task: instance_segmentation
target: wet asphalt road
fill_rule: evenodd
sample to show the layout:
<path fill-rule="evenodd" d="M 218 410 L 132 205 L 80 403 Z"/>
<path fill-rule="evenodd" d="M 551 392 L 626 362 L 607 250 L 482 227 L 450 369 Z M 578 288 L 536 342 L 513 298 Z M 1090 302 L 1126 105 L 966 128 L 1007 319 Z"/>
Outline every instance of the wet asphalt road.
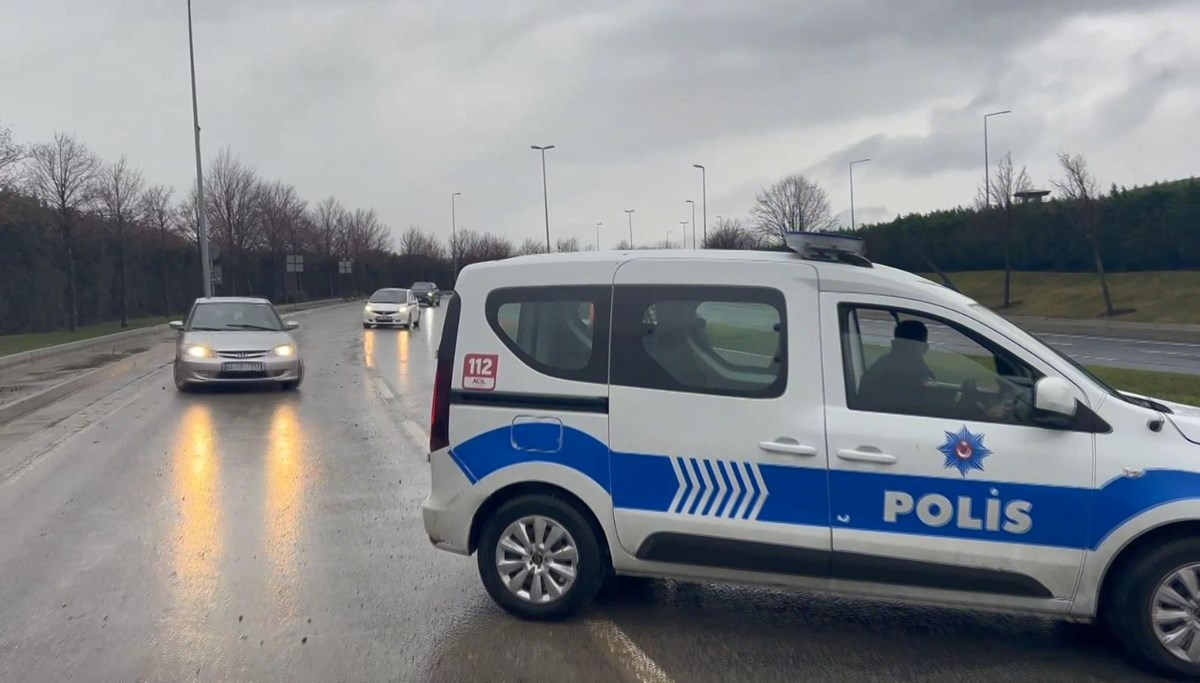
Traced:
<path fill-rule="evenodd" d="M 995 680 L 1130 681 L 1147 679 L 1116 655 L 1113 644 L 1087 627 L 1023 618 L 905 607 L 763 589 L 637 581 L 619 581 L 586 616 L 563 624 L 529 624 L 508 618 L 486 598 L 471 560 L 433 551 L 422 530 L 419 507 L 429 487 L 424 438 L 440 309 L 429 310 L 419 331 L 361 330 L 357 306 L 318 310 L 299 319 L 308 374 L 301 391 L 243 390 L 180 395 L 172 389 L 168 367 L 76 398 L 82 413 L 45 426 L 16 446 L 0 444 L 0 681 L 280 680 L 299 681 L 604 681 Z"/>

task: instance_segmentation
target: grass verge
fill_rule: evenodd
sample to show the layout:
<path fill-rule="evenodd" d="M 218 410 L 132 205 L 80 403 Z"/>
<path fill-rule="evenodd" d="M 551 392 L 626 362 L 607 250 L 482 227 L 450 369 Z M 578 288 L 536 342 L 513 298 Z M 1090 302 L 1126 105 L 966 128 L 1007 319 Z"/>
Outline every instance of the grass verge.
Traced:
<path fill-rule="evenodd" d="M 131 319 L 128 327 L 122 328 L 119 322 L 109 322 L 79 327 L 75 332 L 61 331 L 0 336 L 0 356 L 52 346 L 150 326 L 167 322 L 166 318 L 159 316 Z"/>
<path fill-rule="evenodd" d="M 1095 319 L 1102 316 L 1104 309 L 1099 277 L 1093 273 L 1013 272 L 1011 283 L 1011 298 L 1015 305 L 1005 309 L 999 308 L 1003 302 L 1003 271 L 952 272 L 948 276 L 963 293 L 1002 314 L 1080 319 Z M 1108 278 L 1114 307 L 1119 310 L 1134 310 L 1110 318 L 1119 321 L 1158 323 L 1181 323 L 1200 324 L 1200 298 L 1195 295 L 1200 289 L 1200 271 L 1158 271 L 1157 272 L 1109 273 Z M 936 275 L 924 274 L 930 280 L 941 282 Z"/>

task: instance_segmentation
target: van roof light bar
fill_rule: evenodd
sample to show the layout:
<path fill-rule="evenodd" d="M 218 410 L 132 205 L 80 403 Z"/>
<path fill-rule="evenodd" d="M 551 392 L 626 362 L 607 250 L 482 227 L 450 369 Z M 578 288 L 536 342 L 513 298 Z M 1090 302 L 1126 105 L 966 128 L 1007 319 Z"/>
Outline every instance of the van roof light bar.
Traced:
<path fill-rule="evenodd" d="M 804 259 L 833 262 L 839 262 L 871 268 L 871 262 L 865 257 L 866 243 L 862 238 L 842 234 L 809 232 L 789 232 L 784 235 L 786 246 Z"/>

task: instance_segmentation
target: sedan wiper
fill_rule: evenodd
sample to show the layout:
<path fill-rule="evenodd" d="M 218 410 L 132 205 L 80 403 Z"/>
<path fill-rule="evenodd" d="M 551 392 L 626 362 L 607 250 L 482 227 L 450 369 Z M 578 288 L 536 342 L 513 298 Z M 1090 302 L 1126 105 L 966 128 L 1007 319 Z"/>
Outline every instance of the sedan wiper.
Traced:
<path fill-rule="evenodd" d="M 188 331 L 224 331 L 224 328 L 202 327 L 198 326 L 194 326 L 189 328 L 188 327 Z"/>
<path fill-rule="evenodd" d="M 262 331 L 280 331 L 275 328 L 250 324 L 244 323 L 231 323 L 226 326 L 229 328 L 244 329 Z"/>

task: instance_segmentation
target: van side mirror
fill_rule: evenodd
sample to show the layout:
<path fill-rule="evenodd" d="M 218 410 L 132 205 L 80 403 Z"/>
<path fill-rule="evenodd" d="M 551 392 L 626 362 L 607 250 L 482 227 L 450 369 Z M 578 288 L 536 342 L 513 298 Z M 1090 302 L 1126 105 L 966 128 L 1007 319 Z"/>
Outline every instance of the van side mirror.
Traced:
<path fill-rule="evenodd" d="M 181 321 L 172 321 L 168 323 L 171 330 L 182 331 L 184 327 L 184 323 Z"/>
<path fill-rule="evenodd" d="M 285 329 L 291 331 L 289 330 L 294 330 L 299 328 L 300 324 L 296 321 L 289 320 L 285 322 Z"/>
<path fill-rule="evenodd" d="M 1064 379 L 1056 377 L 1043 377 L 1034 385 L 1034 407 L 1037 411 L 1063 417 L 1073 417 L 1076 413 L 1078 404 L 1073 386 Z"/>

